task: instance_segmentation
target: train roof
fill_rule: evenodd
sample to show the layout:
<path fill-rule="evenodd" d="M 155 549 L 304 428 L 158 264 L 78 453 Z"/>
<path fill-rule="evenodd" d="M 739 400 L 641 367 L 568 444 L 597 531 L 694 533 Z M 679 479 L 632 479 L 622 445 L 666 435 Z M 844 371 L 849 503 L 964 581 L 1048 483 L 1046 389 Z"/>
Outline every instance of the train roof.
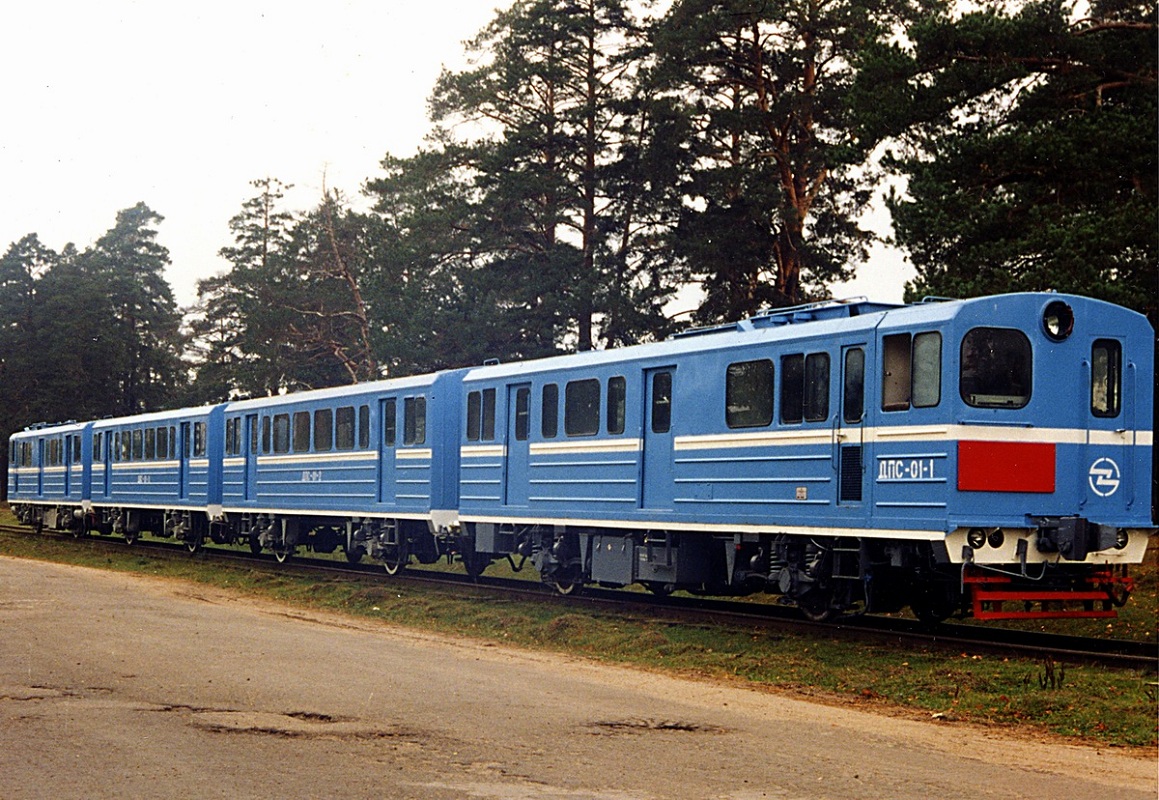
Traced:
<path fill-rule="evenodd" d="M 1076 306 L 1084 305 L 1097 309 L 1099 314 L 1120 313 L 1146 322 L 1146 318 L 1134 311 L 1106 302 L 1080 296 L 1048 292 L 1008 294 L 965 299 L 929 298 L 914 304 L 893 304 L 873 302 L 862 298 L 826 301 L 764 312 L 745 320 L 683 331 L 663 341 L 612 349 L 554 356 L 538 360 L 476 367 L 468 371 L 465 382 L 499 379 L 534 372 L 546 372 L 557 369 L 593 368 L 638 359 L 661 360 L 686 354 L 770 342 L 813 339 L 875 329 L 908 328 L 945 323 L 968 311 L 983 308 L 1007 307 L 1011 310 L 1038 308 L 1053 300 L 1062 300 Z"/>
<path fill-rule="evenodd" d="M 256 410 L 290 404 L 306 403 L 356 397 L 369 394 L 380 394 L 430 386 L 446 371 L 426 374 L 324 388 L 267 397 L 233 401 L 226 404 L 227 413 Z"/>

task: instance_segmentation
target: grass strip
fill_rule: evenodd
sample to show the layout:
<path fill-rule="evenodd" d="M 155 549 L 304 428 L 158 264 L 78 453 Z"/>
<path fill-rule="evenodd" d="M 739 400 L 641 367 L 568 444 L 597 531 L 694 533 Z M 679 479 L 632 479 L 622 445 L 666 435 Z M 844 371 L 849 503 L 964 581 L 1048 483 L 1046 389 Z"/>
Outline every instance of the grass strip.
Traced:
<path fill-rule="evenodd" d="M 855 645 L 836 637 L 630 618 L 621 614 L 593 611 L 559 603 L 499 598 L 467 588 L 455 590 L 363 578 L 317 578 L 250 569 L 199 558 L 174 559 L 127 549 L 121 552 L 78 547 L 67 540 L 0 533 L 0 554 L 202 583 L 302 607 L 335 611 L 413 628 L 562 653 L 659 672 L 729 682 L 882 712 L 937 719 L 943 724 L 970 722 L 1091 741 L 1102 745 L 1156 747 L 1156 676 L 1145 671 L 1048 662 L 860 642 Z M 0 509 L 0 523 L 12 518 Z"/>

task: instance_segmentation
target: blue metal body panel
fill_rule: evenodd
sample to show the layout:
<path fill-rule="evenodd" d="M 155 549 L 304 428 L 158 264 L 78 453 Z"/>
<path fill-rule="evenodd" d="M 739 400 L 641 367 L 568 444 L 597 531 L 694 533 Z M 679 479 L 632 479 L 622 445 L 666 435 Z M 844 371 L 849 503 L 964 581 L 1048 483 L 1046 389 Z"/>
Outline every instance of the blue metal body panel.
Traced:
<path fill-rule="evenodd" d="M 91 463 L 91 499 L 95 507 L 118 507 L 209 510 L 221 504 L 222 405 L 103 420 L 92 424 L 92 446 L 88 451 Z"/>
<path fill-rule="evenodd" d="M 11 436 L 10 454 L 26 443 L 31 463 L 19 466 L 10 458 L 8 481 L 8 496 L 11 503 L 33 503 L 49 505 L 82 504 L 89 499 L 88 489 L 90 463 L 86 457 L 91 449 L 91 423 L 68 423 L 63 425 L 38 426 Z"/>
<path fill-rule="evenodd" d="M 458 432 L 458 373 L 448 372 L 412 378 L 382 381 L 230 403 L 223 410 L 225 425 L 237 425 L 238 443 L 223 457 L 223 505 L 226 512 L 424 518 L 434 510 L 453 511 L 457 508 L 458 464 L 456 451 L 445 443 Z M 426 405 L 418 431 L 413 420 L 417 402 Z"/>
<path fill-rule="evenodd" d="M 495 390 L 498 423 L 492 441 L 459 440 L 462 458 L 461 513 L 464 520 L 507 520 L 525 523 L 776 532 L 845 531 L 857 535 L 936 539 L 963 525 L 1026 526 L 1031 516 L 1080 515 L 1109 526 L 1149 527 L 1153 373 L 1152 330 L 1141 315 L 1099 301 L 1051 294 L 1026 294 L 900 307 L 866 306 L 849 315 L 809 320 L 767 317 L 655 344 L 470 370 L 464 380 L 463 392 Z M 976 327 L 1023 331 L 1033 356 L 1033 387 L 1023 407 L 972 407 L 961 394 L 959 377 L 963 337 Z M 599 429 L 582 436 L 567 436 L 561 413 L 556 437 L 543 436 L 543 386 L 556 384 L 562 410 L 568 382 L 598 380 L 604 405 L 611 377 L 627 382 L 624 432 L 608 433 L 606 408 L 601 408 Z M 936 402 L 892 408 L 883 399 L 884 383 L 894 380 L 885 350 L 920 332 L 940 336 L 940 376 Z M 770 423 L 731 429 L 726 422 L 725 376 L 730 365 L 764 358 L 773 363 L 778 391 Z M 829 362 L 827 412 L 816 421 L 782 422 L 782 357 L 825 353 Z M 1112 339 L 1122 344 L 1122 408 L 1111 418 L 1091 415 L 1091 347 L 1097 339 Z M 959 485 L 960 461 L 1023 452 L 1042 456 L 1037 467 L 1054 483 L 1019 492 L 1019 467 L 994 463 L 995 481 L 988 492 Z M 865 359 L 864 416 L 848 422 L 842 413 L 842 364 L 849 349 L 861 349 Z M 649 421 L 650 377 L 660 370 L 672 373 L 671 430 L 658 434 Z M 1057 343 L 1045 334 L 1041 322 L 1045 305 L 1059 299 L 1074 308 L 1074 334 Z M 527 386 L 533 399 L 527 442 L 514 442 L 512 387 Z"/>

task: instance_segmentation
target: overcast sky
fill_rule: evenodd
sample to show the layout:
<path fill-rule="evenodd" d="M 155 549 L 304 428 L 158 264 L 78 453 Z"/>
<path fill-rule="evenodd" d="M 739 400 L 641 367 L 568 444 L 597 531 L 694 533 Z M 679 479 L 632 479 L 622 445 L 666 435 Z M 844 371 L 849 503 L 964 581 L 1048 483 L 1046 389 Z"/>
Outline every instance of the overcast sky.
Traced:
<path fill-rule="evenodd" d="M 83 250 L 114 225 L 116 212 L 142 201 L 165 218 L 157 239 L 169 249 L 173 264 L 167 275 L 181 305 L 195 301 L 195 280 L 221 272 L 228 266 L 216 253 L 231 242 L 227 222 L 255 192 L 248 182 L 269 175 L 296 186 L 288 208 L 303 211 L 318 202 L 323 184 L 355 196 L 366 179 L 375 177 L 383 154 L 410 155 L 427 131 L 426 100 L 442 65 L 462 66 L 462 42 L 481 30 L 504 0 L 335 0 L 313 3 L 201 0 L 195 3 L 41 0 L 35 3 L 5 3 L 0 10 L 0 93 L 6 113 L 0 131 L 0 249 L 34 231 L 48 247 L 58 250 L 71 241 Z M 911 271 L 895 253 L 881 252 L 853 285 L 836 289 L 835 295 L 866 294 L 873 299 L 897 301 Z"/>

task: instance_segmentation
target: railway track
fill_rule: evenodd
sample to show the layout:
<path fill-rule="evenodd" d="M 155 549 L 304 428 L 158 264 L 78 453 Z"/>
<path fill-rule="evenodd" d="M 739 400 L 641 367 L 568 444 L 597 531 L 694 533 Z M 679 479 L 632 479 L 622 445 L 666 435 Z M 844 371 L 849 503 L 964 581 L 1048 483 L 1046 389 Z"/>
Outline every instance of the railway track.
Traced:
<path fill-rule="evenodd" d="M 1159 671 L 1159 653 L 1155 643 L 1118 639 L 1102 639 L 947 622 L 931 628 L 911 619 L 873 615 L 843 617 L 822 624 L 802 619 L 796 609 L 770 604 L 679 596 L 657 597 L 624 590 L 586 587 L 581 595 L 564 597 L 537 581 L 488 576 L 472 578 L 464 574 L 431 570 L 410 570 L 390 578 L 384 574 L 381 565 L 357 564 L 299 556 L 279 564 L 273 555 L 209 546 L 199 552 L 223 561 L 296 574 L 361 576 L 399 583 L 439 586 L 472 585 L 473 589 L 592 608 L 612 608 L 632 616 L 663 617 L 691 624 L 726 624 L 738 626 L 770 626 L 826 636 L 840 635 L 852 639 L 894 642 L 901 646 L 925 647 L 1081 663 Z M 153 539 L 137 540 L 133 549 L 168 558 L 190 558 L 187 549 L 180 544 Z M 126 548 L 121 537 L 84 537 L 77 542 L 91 547 Z M 0 524 L 0 533 L 38 535 L 32 528 Z M 56 538 L 71 538 L 67 533 L 43 532 Z"/>

